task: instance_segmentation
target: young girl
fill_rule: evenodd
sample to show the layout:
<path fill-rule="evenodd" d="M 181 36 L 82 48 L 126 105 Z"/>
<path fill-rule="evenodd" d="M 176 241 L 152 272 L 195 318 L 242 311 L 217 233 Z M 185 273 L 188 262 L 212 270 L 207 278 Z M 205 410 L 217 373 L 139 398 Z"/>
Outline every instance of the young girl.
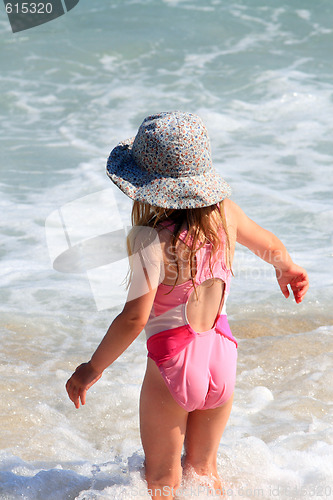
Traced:
<path fill-rule="evenodd" d="M 308 278 L 305 270 L 294 264 L 283 244 L 275 235 L 257 225 L 234 203 L 228 199 L 230 187 L 213 169 L 207 132 L 199 117 L 189 113 L 167 112 L 145 118 L 135 138 L 119 144 L 111 153 L 107 165 L 107 172 L 112 181 L 134 201 L 132 215 L 133 228 L 128 241 L 131 265 L 131 281 L 127 300 L 122 311 L 115 319 L 89 362 L 81 364 L 66 384 L 67 391 L 76 408 L 85 403 L 87 390 L 101 377 L 104 370 L 118 358 L 145 328 L 147 337 L 148 361 L 140 398 L 140 428 L 145 457 L 146 480 L 152 498 L 173 498 L 182 478 L 181 456 L 183 445 L 185 450 L 183 465 L 185 470 L 194 470 L 197 474 L 211 477 L 215 488 L 220 488 L 216 462 L 219 443 L 230 414 L 236 375 L 237 343 L 230 330 L 227 319 L 225 305 L 230 286 L 232 260 L 236 241 L 243 245 L 275 267 L 278 283 L 285 297 L 289 296 L 289 284 L 297 304 L 301 302 L 308 288 Z"/>

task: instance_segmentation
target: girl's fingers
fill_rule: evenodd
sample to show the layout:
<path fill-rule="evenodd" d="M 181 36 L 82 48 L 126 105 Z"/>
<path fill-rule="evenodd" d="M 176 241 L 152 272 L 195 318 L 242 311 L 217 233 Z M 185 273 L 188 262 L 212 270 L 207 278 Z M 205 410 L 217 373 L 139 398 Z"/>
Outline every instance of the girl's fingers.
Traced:
<path fill-rule="evenodd" d="M 309 287 L 309 282 L 307 273 L 296 265 L 296 269 L 291 270 L 284 273 L 283 272 L 279 273 L 276 270 L 276 275 L 282 292 L 285 297 L 288 298 L 290 294 L 289 286 L 291 290 L 295 299 L 296 303 L 300 303 L 303 299 Z"/>
<path fill-rule="evenodd" d="M 307 286 L 308 283 L 307 280 L 303 280 L 305 281 L 300 281 L 293 283 L 293 287 L 294 286 L 299 288 Z"/>
<path fill-rule="evenodd" d="M 74 385 L 72 381 L 72 377 L 67 381 L 66 386 L 66 388 L 68 395 L 70 399 L 74 404 L 76 408 L 79 408 L 79 391 L 76 386 L 77 385 Z"/>
<path fill-rule="evenodd" d="M 295 295 L 296 292 L 297 293 L 304 295 L 307 291 L 309 286 L 307 281 L 302 281 L 304 282 L 293 283 L 292 285 L 292 289 Z"/>
<path fill-rule="evenodd" d="M 76 387 L 75 386 L 72 390 L 71 396 L 73 397 L 69 398 L 72 400 L 76 408 L 79 408 L 79 398 L 78 391 Z"/>
<path fill-rule="evenodd" d="M 303 299 L 308 289 L 308 285 L 307 282 L 304 286 L 298 287 L 295 289 L 293 289 L 294 296 L 297 303 L 300 303 Z"/>
<path fill-rule="evenodd" d="M 86 395 L 87 391 L 95 382 L 101 378 L 102 373 L 96 376 L 96 372 L 93 371 L 89 363 L 83 363 L 77 367 L 75 371 L 66 384 L 66 388 L 68 395 L 70 399 L 74 404 L 76 408 L 80 408 L 80 400 L 82 405 L 85 405 L 86 401 Z"/>
<path fill-rule="evenodd" d="M 86 399 L 86 394 L 87 390 L 85 389 L 84 389 L 80 391 L 80 397 L 82 406 L 83 405 L 85 405 Z"/>
<path fill-rule="evenodd" d="M 288 288 L 287 285 L 281 284 L 280 283 L 280 287 L 281 291 L 286 298 L 288 298 L 290 293 Z"/>

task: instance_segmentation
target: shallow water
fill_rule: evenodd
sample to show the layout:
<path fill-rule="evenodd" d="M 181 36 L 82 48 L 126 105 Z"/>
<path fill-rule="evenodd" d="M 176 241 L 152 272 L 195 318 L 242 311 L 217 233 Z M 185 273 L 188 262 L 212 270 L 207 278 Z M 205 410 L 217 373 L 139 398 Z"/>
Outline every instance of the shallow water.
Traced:
<path fill-rule="evenodd" d="M 114 286 L 112 307 L 99 310 L 87 275 L 59 273 L 52 268 L 44 225 L 51 213 L 84 196 L 111 189 L 124 227 L 129 221 L 130 202 L 110 185 L 105 175 L 105 161 L 111 148 L 119 141 L 133 135 L 144 116 L 160 110 L 182 109 L 200 114 L 209 131 L 216 168 L 233 187 L 233 199 L 258 223 L 275 232 L 286 244 L 294 260 L 308 270 L 312 287 L 301 306 L 281 296 L 271 268 L 244 249 L 238 247 L 228 311 L 233 334 L 239 339 L 239 361 L 234 407 L 220 446 L 218 462 L 227 498 L 329 498 L 333 496 L 332 373 L 332 152 L 332 67 L 331 54 L 333 9 L 330 0 L 265 3 L 261 0 L 245 0 L 230 4 L 218 0 L 140 1 L 116 1 L 110 6 L 101 0 L 81 1 L 74 10 L 53 22 L 13 35 L 4 14 L 0 18 L 2 48 L 0 52 L 1 176 L 1 277 L 0 296 L 2 352 L 1 374 L 0 499 L 74 500 L 148 498 L 142 474 L 144 460 L 138 429 L 138 401 L 146 360 L 143 334 L 89 392 L 86 406 L 76 411 L 65 395 L 64 384 L 76 365 L 89 357 L 120 308 L 123 291 Z M 183 486 L 178 498 L 207 498 L 208 492 L 192 477 Z"/>

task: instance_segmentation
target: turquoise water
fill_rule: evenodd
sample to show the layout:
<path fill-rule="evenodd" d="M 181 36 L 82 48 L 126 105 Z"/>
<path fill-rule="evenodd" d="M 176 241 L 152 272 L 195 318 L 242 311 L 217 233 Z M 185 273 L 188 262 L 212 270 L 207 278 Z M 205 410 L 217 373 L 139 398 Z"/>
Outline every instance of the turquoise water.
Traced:
<path fill-rule="evenodd" d="M 63 387 L 73 367 L 88 358 L 117 312 L 122 291 L 114 289 L 114 306 L 98 311 L 87 275 L 62 274 L 53 270 L 46 239 L 45 223 L 51 213 L 77 199 L 111 188 L 124 226 L 129 221 L 130 201 L 111 187 L 104 170 L 109 150 L 122 139 L 132 136 L 145 116 L 160 110 L 181 109 L 199 114 L 208 126 L 216 168 L 233 188 L 233 199 L 258 223 L 275 232 L 285 243 L 295 261 L 308 269 L 311 287 L 302 306 L 281 296 L 271 269 L 243 249 L 238 249 L 228 310 L 234 335 L 239 339 L 239 366 L 234 408 L 219 450 L 219 471 L 234 498 L 305 498 L 333 496 L 332 373 L 332 97 L 332 46 L 333 6 L 329 0 L 294 2 L 246 0 L 234 3 L 219 1 L 124 1 L 82 0 L 70 13 L 37 28 L 13 34 L 3 8 L 0 13 L 1 48 L 0 69 L 1 161 L 0 165 L 1 243 L 1 276 L 0 299 L 2 344 L 0 498 L 51 499 L 148 498 L 142 476 L 143 455 L 138 432 L 138 398 L 146 357 L 143 335 L 89 393 L 87 406 L 77 413 L 67 400 Z"/>

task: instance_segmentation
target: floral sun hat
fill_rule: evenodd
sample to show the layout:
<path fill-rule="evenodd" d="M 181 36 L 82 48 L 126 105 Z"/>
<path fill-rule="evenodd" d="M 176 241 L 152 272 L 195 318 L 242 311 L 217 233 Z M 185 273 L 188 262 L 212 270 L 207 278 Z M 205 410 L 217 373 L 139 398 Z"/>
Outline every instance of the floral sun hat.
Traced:
<path fill-rule="evenodd" d="M 212 164 L 210 144 L 207 131 L 201 119 L 193 114 L 175 111 L 156 114 L 145 118 L 138 131 L 136 137 L 120 143 L 111 151 L 107 164 L 107 174 L 117 187 L 132 199 L 155 206 L 172 209 L 182 209 L 203 207 L 215 204 L 231 194 L 231 188 L 215 170 Z"/>

